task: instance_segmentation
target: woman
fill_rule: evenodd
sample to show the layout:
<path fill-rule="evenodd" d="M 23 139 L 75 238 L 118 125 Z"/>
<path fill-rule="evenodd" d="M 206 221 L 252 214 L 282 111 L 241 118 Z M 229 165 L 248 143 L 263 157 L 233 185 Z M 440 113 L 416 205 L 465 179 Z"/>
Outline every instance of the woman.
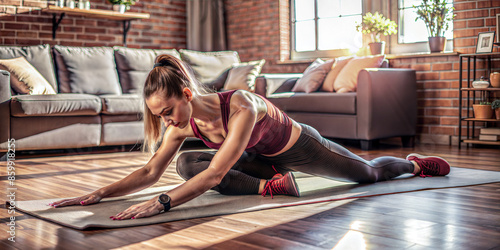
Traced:
<path fill-rule="evenodd" d="M 181 154 L 177 161 L 177 173 L 187 181 L 176 188 L 148 201 L 134 205 L 110 218 L 114 220 L 133 219 L 152 216 L 184 203 L 212 189 L 224 194 L 267 194 L 274 195 L 279 194 L 300 196 L 292 171 L 298 171 L 329 178 L 366 183 L 388 180 L 405 173 L 419 174 L 420 176 L 445 175 L 449 173 L 450 166 L 444 159 L 411 154 L 405 159 L 390 157 L 381 157 L 368 162 L 337 144 L 324 138 L 313 128 L 307 125 L 297 123 L 264 98 L 243 90 L 207 94 L 197 83 L 181 61 L 169 55 L 161 55 L 156 60 L 155 66 L 148 76 L 143 91 L 145 103 L 145 144 L 153 151 L 160 137 L 161 121 L 165 124 L 166 128 L 161 145 L 146 165 L 117 182 L 80 197 L 63 200 L 49 204 L 54 207 L 80 204 L 89 205 L 99 202 L 102 198 L 126 195 L 146 188 L 157 182 L 177 153 L 186 137 L 200 137 L 210 148 L 218 149 L 217 153 L 197 152 L 186 152 Z"/>

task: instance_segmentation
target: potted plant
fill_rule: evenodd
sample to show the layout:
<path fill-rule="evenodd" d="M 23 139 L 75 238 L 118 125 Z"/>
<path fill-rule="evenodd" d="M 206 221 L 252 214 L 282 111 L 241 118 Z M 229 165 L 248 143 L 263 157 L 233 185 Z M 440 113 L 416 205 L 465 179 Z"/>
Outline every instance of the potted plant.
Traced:
<path fill-rule="evenodd" d="M 113 10 L 118 11 L 121 13 L 123 13 L 127 10 L 129 10 L 131 5 L 135 5 L 137 1 L 138 0 L 108 0 L 112 5 L 113 3 Z"/>
<path fill-rule="evenodd" d="M 429 46 L 431 52 L 441 52 L 444 50 L 446 43 L 446 39 L 444 36 L 445 31 L 449 30 L 449 22 L 453 20 L 454 16 L 453 11 L 454 7 L 448 7 L 446 1 L 447 0 L 423 0 L 421 5 L 417 6 L 413 6 L 416 10 L 417 18 L 416 16 L 415 22 L 419 19 L 423 20 L 426 26 L 427 26 Z"/>
<path fill-rule="evenodd" d="M 372 43 L 369 43 L 371 53 L 374 55 L 377 54 L 384 54 L 385 46 L 385 42 L 380 40 L 382 34 L 386 36 L 397 33 L 397 24 L 389 19 L 386 18 L 381 14 L 375 11 L 375 15 L 369 12 L 364 15 L 362 19 L 362 23 L 357 23 L 356 28 L 357 31 L 360 31 L 364 34 L 370 34 Z"/>
<path fill-rule="evenodd" d="M 493 113 L 493 111 L 491 107 L 492 104 L 489 102 L 481 102 L 478 104 L 473 104 L 474 116 L 475 118 L 480 119 L 489 119 L 492 117 Z"/>
<path fill-rule="evenodd" d="M 494 100 L 491 104 L 491 109 L 495 111 L 495 115 L 497 120 L 500 120 L 500 99 L 498 99 Z"/>

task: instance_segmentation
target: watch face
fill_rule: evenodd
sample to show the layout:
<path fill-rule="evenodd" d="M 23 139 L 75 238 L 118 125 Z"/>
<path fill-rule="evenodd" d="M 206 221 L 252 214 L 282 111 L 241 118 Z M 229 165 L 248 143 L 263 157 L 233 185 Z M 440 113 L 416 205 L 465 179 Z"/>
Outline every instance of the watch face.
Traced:
<path fill-rule="evenodd" d="M 166 203 L 170 202 L 170 197 L 167 195 L 164 194 L 160 195 L 159 199 L 161 203 Z"/>

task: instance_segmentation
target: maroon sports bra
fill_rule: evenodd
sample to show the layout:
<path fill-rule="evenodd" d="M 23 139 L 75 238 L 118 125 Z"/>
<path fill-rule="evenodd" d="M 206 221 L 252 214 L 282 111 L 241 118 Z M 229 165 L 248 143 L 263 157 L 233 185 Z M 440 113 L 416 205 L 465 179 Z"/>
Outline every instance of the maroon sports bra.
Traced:
<path fill-rule="evenodd" d="M 291 136 L 292 126 L 292 121 L 288 116 L 266 99 L 258 95 L 261 99 L 265 101 L 267 108 L 267 112 L 265 116 L 255 124 L 250 140 L 245 150 L 246 151 L 261 154 L 273 154 L 278 152 L 285 147 Z M 225 131 L 228 132 L 227 124 L 230 112 L 230 101 L 231 97 L 236 90 L 225 92 L 221 92 L 217 93 L 220 100 L 222 120 Z M 222 146 L 222 143 L 213 143 L 203 136 L 201 134 L 193 118 L 191 118 L 190 123 L 196 137 L 202 140 L 209 148 L 218 149 Z"/>

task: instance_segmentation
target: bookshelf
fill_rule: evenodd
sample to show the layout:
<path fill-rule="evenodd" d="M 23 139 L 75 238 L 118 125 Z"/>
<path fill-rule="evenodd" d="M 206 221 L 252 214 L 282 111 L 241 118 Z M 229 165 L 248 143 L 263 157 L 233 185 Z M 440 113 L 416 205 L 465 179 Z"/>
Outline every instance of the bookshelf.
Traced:
<path fill-rule="evenodd" d="M 58 27 L 66 14 L 77 15 L 90 18 L 112 20 L 119 21 L 123 21 L 123 43 L 126 47 L 126 40 L 127 34 L 130 28 L 130 23 L 132 20 L 149 19 L 151 14 L 147 13 L 138 13 L 130 12 L 120 13 L 115 11 L 107 10 L 93 9 L 89 10 L 76 8 L 62 7 L 55 6 L 50 4 L 46 9 L 43 9 L 43 12 L 49 13 L 53 14 L 53 19 L 52 36 L 55 40 Z M 57 18 L 57 14 L 59 14 L 59 18 Z"/>
<path fill-rule="evenodd" d="M 475 92 L 482 91 L 488 96 L 493 92 L 500 91 L 500 88 L 472 88 L 472 80 L 477 79 L 476 74 L 476 64 L 477 60 L 486 60 L 487 64 L 487 76 L 489 77 L 491 70 L 491 59 L 496 58 L 500 58 L 500 52 L 492 52 L 494 53 L 468 54 L 461 54 L 459 57 L 459 128 L 459 140 L 458 147 L 461 148 L 461 143 L 471 144 L 500 145 L 500 141 L 489 141 L 479 140 L 479 135 L 475 135 L 476 122 L 484 122 L 487 124 L 494 124 L 494 126 L 500 123 L 500 120 L 492 119 L 483 119 L 475 118 L 471 110 L 471 97 L 473 102 L 475 102 Z M 467 62 L 467 69 L 466 71 L 467 77 L 465 80 L 463 74 L 463 63 L 465 58 Z M 466 123 L 467 132 L 464 139 L 462 135 L 462 127 L 463 123 Z M 465 107 L 466 113 L 465 117 L 463 117 L 462 111 Z M 466 100 L 466 106 L 463 105 L 463 100 Z M 471 67 L 471 60 L 472 62 L 472 70 Z M 472 133 L 470 132 L 472 127 Z M 466 81 L 464 85 L 464 80 Z"/>

